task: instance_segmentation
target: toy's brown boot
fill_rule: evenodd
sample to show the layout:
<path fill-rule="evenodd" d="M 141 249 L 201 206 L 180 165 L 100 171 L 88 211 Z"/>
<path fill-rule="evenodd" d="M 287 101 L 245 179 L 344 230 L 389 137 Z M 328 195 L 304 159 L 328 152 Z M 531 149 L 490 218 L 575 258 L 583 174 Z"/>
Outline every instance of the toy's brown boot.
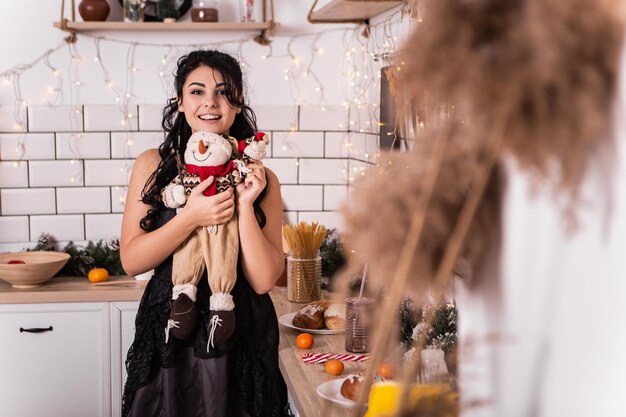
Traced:
<path fill-rule="evenodd" d="M 170 332 L 176 339 L 183 340 L 189 337 L 196 328 L 198 317 L 197 309 L 194 302 L 185 294 L 181 293 L 177 299 L 170 302 L 171 311 L 166 330 L 166 344 L 168 340 Z"/>
<path fill-rule="evenodd" d="M 209 318 L 209 322 L 207 328 L 208 343 L 207 346 L 207 353 L 216 346 L 220 346 L 224 343 L 233 335 L 235 327 L 235 315 L 234 310 L 223 311 L 210 311 Z"/>

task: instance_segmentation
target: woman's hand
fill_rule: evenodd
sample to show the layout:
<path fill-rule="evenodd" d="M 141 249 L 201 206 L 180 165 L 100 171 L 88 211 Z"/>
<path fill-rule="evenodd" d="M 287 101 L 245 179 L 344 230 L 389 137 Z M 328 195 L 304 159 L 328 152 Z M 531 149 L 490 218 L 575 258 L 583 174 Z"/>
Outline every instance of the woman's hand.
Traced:
<path fill-rule="evenodd" d="M 211 176 L 195 187 L 190 194 L 185 207 L 181 214 L 188 215 L 197 226 L 204 226 L 224 224 L 230 220 L 235 212 L 234 195 L 233 189 L 231 188 L 224 192 L 211 196 L 205 196 L 201 194 L 214 182 L 214 177 Z"/>
<path fill-rule="evenodd" d="M 251 170 L 247 175 L 244 181 L 236 187 L 237 203 L 238 207 L 247 206 L 245 205 L 252 206 L 252 205 L 259 195 L 267 185 L 267 181 L 265 169 L 261 161 L 252 159 L 250 163 L 246 166 Z"/>

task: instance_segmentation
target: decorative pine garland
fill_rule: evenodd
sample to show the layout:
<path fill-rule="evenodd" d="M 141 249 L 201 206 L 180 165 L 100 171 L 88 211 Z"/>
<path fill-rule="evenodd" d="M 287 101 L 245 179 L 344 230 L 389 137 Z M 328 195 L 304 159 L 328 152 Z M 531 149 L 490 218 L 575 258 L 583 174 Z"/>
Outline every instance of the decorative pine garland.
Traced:
<path fill-rule="evenodd" d="M 108 271 L 110 275 L 120 275 L 125 274 L 120 261 L 120 246 L 118 238 L 106 242 L 102 240 L 96 243 L 89 241 L 85 247 L 78 247 L 71 240 L 63 249 L 59 249 L 59 243 L 49 234 L 42 232 L 35 247 L 28 250 L 35 251 L 60 251 L 70 254 L 70 259 L 63 269 L 56 276 L 87 276 L 88 272 L 95 268 L 104 268 Z"/>

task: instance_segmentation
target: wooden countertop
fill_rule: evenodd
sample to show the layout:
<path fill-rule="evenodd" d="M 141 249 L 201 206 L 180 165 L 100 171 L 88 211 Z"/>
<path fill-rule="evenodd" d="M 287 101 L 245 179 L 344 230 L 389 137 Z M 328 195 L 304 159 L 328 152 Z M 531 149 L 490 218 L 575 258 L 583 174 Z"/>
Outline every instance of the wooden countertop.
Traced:
<path fill-rule="evenodd" d="M 312 349 L 300 349 L 295 346 L 295 339 L 301 332 L 279 324 L 280 337 L 279 354 L 279 365 L 297 411 L 301 417 L 350 417 L 353 410 L 319 397 L 316 390 L 320 384 L 335 379 L 343 379 L 352 373 L 365 370 L 366 363 L 344 362 L 345 370 L 341 376 L 332 376 L 324 372 L 324 364 L 307 364 L 303 362 L 302 355 L 309 352 L 322 353 L 347 353 L 344 348 L 344 334 L 326 335 L 314 335 L 315 341 Z M 275 306 L 278 317 L 298 310 L 305 304 L 292 303 L 287 300 L 285 287 L 275 287 L 270 294 Z"/>
<path fill-rule="evenodd" d="M 138 281 L 128 276 L 112 276 L 108 282 L 114 285 L 93 285 L 84 277 L 65 277 L 55 277 L 38 287 L 22 289 L 13 288 L 8 282 L 0 280 L 0 304 L 37 303 L 76 302 L 104 302 L 127 301 L 140 301 L 147 281 Z"/>

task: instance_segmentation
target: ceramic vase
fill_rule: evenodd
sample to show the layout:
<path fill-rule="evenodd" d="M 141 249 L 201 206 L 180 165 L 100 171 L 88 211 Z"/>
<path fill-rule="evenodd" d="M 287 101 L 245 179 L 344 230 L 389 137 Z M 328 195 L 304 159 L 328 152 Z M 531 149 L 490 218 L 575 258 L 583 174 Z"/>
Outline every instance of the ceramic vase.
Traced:
<path fill-rule="evenodd" d="M 82 0 L 78 7 L 79 14 L 80 14 L 84 21 L 106 21 L 107 18 L 110 12 L 110 7 L 106 0 Z"/>

